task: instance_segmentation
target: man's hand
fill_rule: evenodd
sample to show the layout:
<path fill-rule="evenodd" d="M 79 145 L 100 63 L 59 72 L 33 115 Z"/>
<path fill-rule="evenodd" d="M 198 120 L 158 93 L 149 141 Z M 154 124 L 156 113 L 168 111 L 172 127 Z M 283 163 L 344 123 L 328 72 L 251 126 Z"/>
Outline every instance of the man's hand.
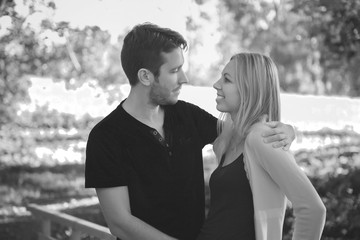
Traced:
<path fill-rule="evenodd" d="M 265 144 L 266 143 L 272 143 L 273 148 L 282 148 L 287 151 L 290 147 L 295 138 L 295 132 L 294 128 L 290 125 L 286 124 L 276 121 L 272 121 L 270 122 L 266 122 L 265 124 L 269 126 L 271 129 L 263 132 L 262 136 L 263 136 Z"/>

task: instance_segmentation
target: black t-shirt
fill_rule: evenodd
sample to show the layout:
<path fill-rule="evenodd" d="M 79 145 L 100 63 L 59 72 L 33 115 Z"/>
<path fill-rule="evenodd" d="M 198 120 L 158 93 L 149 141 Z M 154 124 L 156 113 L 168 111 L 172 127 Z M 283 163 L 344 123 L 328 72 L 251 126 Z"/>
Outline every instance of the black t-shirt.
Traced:
<path fill-rule="evenodd" d="M 216 125 L 217 119 L 213 116 L 195 105 L 180 100 L 174 105 L 163 106 L 165 113 L 164 123 L 165 141 L 157 131 L 135 119 L 124 110 L 121 103 L 117 108 L 95 126 L 90 133 L 87 144 L 86 151 L 85 178 L 85 188 L 104 188 L 120 186 L 127 186 L 129 191 L 130 205 L 132 214 L 168 235 L 181 239 L 195 239 L 199 232 L 204 220 L 204 177 L 203 172 L 202 149 L 205 145 L 213 142 L 216 137 Z"/>

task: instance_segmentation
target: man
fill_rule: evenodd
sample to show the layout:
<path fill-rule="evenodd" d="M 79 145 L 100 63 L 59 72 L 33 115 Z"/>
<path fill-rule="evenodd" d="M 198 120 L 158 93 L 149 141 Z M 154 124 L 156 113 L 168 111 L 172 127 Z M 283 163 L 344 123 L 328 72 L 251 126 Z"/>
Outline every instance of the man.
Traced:
<path fill-rule="evenodd" d="M 192 104 L 177 100 L 182 84 L 189 82 L 182 68 L 184 63 L 183 51 L 188 47 L 183 37 L 178 32 L 147 23 L 134 27 L 125 37 L 121 55 L 122 66 L 131 86 L 130 94 L 118 107 L 94 127 L 89 136 L 86 151 L 85 187 L 95 187 L 104 216 L 112 234 L 122 239 L 157 239 L 195 239 L 204 221 L 204 182 L 202 152 L 204 146 L 213 142 L 217 135 L 217 119 L 207 112 Z M 288 147 L 294 138 L 293 127 L 276 122 L 273 131 L 263 134 L 270 136 L 264 140 L 275 143 L 276 147 Z"/>

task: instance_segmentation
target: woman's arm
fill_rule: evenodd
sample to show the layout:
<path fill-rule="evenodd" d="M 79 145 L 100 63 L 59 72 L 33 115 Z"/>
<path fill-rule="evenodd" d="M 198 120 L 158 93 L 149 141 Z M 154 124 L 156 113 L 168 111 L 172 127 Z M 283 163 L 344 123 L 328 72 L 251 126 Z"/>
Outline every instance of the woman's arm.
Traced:
<path fill-rule="evenodd" d="M 324 226 L 326 210 L 324 205 L 315 189 L 309 179 L 296 163 L 293 155 L 289 152 L 282 149 L 274 149 L 271 145 L 264 143 L 261 134 L 267 127 L 264 124 L 259 124 L 250 132 L 247 138 L 247 144 L 252 154 L 258 161 L 262 167 L 285 194 L 292 204 L 295 218 L 295 222 L 293 239 L 310 239 L 308 240 L 320 239 L 321 234 Z"/>

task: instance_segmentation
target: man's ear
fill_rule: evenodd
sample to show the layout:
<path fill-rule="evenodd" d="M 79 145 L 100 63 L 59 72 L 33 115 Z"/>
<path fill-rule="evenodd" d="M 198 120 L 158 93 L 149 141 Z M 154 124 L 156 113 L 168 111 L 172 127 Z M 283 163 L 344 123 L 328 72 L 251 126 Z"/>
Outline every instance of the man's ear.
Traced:
<path fill-rule="evenodd" d="M 154 78 L 152 72 L 144 68 L 141 68 L 138 72 L 138 76 L 139 82 L 145 86 L 150 86 Z"/>

